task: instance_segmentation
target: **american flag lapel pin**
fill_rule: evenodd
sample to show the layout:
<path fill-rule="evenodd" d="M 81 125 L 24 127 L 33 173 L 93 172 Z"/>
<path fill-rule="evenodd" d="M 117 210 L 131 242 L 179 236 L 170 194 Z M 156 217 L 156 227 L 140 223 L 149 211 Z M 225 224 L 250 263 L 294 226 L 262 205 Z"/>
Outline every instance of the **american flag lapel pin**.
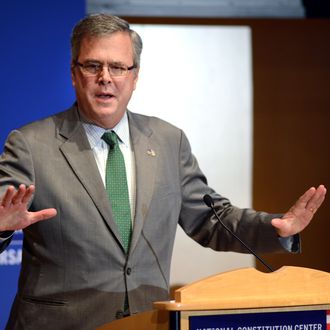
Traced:
<path fill-rule="evenodd" d="M 156 156 L 156 154 L 154 150 L 152 149 L 148 149 L 147 152 L 148 155 L 154 157 Z"/>

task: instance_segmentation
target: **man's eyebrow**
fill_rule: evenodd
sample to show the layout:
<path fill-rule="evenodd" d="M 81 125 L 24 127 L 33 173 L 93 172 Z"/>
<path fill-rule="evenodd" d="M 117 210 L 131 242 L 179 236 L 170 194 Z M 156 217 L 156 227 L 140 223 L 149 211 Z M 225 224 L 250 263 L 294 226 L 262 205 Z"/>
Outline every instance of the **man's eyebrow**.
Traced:
<path fill-rule="evenodd" d="M 120 61 L 112 61 L 108 63 L 111 65 L 125 66 L 127 65 Z"/>
<path fill-rule="evenodd" d="M 88 63 L 87 62 L 91 63 L 95 63 L 102 64 L 102 62 L 98 60 L 92 58 L 88 58 L 84 60 L 84 63 Z"/>
<path fill-rule="evenodd" d="M 116 60 L 112 60 L 106 63 L 106 64 L 110 65 L 119 66 L 126 66 L 126 64 L 121 61 Z M 92 63 L 103 64 L 105 63 L 101 61 L 93 58 L 88 58 L 84 60 L 84 63 Z"/>

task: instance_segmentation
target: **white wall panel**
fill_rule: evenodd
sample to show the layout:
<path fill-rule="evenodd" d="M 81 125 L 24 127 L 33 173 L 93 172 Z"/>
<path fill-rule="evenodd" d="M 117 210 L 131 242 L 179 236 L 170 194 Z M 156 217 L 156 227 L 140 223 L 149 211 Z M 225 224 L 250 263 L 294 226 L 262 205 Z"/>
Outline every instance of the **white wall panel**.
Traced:
<path fill-rule="evenodd" d="M 231 199 L 232 203 L 244 207 L 251 207 L 252 173 L 252 92 L 251 35 L 249 27 L 185 26 L 147 25 L 131 25 L 143 37 L 144 45 L 139 82 L 129 107 L 132 111 L 156 116 L 171 122 L 185 131 L 191 143 L 193 151 L 209 181 L 210 185 L 220 193 Z M 232 253 L 218 253 L 200 246 L 185 235 L 182 230 L 178 228 L 172 266 L 172 283 L 181 285 L 206 276 L 230 269 L 254 265 L 254 257 Z"/>

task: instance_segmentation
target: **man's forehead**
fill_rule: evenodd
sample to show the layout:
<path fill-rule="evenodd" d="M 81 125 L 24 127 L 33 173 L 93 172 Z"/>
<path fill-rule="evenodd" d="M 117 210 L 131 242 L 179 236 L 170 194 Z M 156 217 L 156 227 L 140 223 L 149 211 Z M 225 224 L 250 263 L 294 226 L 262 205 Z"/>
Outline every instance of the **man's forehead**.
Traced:
<path fill-rule="evenodd" d="M 88 56 L 89 54 L 93 56 L 96 55 L 100 55 L 104 56 L 114 54 L 115 54 L 121 58 L 117 58 L 120 62 L 122 56 L 124 58 L 129 58 L 133 57 L 133 47 L 131 39 L 128 33 L 122 32 L 116 32 L 112 34 L 93 36 L 87 36 L 83 38 L 81 42 L 79 51 L 79 55 L 83 54 Z"/>
<path fill-rule="evenodd" d="M 92 47 L 110 47 L 116 49 L 116 48 L 125 47 L 132 48 L 132 41 L 128 33 L 124 32 L 116 32 L 111 34 L 93 35 L 87 35 L 83 37 L 80 44 L 80 48 L 84 47 L 88 47 L 92 45 L 94 46 Z"/>

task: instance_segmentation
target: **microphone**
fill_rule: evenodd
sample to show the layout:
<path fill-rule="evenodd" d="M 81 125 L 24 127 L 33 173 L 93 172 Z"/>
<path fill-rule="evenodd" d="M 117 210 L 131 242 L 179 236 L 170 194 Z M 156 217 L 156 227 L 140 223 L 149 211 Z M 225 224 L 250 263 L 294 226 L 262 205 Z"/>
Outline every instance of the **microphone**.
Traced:
<path fill-rule="evenodd" d="M 226 230 L 236 239 L 253 255 L 271 272 L 275 271 L 262 259 L 262 258 L 257 255 L 255 251 L 254 251 L 244 242 L 229 228 L 225 225 L 218 215 L 214 207 L 214 203 L 213 199 L 210 195 L 206 194 L 203 198 L 205 204 L 210 208 L 211 208 L 218 221 L 225 230 Z"/>

